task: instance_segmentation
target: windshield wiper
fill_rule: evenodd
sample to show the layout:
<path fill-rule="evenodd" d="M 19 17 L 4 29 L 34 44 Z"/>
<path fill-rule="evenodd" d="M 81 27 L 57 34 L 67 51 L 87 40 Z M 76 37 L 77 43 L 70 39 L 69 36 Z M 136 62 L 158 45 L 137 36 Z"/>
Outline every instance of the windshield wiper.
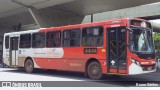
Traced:
<path fill-rule="evenodd" d="M 131 29 L 139 29 L 145 31 L 151 31 L 151 29 L 142 27 L 136 26 L 132 26 Z"/>
<path fill-rule="evenodd" d="M 134 31 L 130 28 L 125 28 L 128 30 L 132 32 Z"/>

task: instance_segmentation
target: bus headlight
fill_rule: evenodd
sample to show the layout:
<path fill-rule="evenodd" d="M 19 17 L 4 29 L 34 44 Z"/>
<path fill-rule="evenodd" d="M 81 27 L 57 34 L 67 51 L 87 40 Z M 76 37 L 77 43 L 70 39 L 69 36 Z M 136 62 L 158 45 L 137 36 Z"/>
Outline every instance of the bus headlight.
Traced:
<path fill-rule="evenodd" d="M 134 64 L 136 61 L 135 60 L 131 58 L 131 60 Z"/>
<path fill-rule="evenodd" d="M 139 66 L 140 66 L 140 62 L 136 61 L 135 59 L 131 58 L 132 63 L 134 63 Z"/>

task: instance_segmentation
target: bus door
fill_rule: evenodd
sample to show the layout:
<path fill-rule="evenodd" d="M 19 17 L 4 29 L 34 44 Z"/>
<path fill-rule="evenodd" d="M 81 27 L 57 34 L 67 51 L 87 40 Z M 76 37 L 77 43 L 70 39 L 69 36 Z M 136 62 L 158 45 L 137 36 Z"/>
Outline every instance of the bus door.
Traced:
<path fill-rule="evenodd" d="M 127 65 L 126 50 L 126 31 L 125 27 L 117 27 L 115 28 L 107 28 L 107 37 L 106 37 L 107 42 L 106 46 L 107 44 L 107 69 L 108 73 L 115 74 L 127 74 Z"/>
<path fill-rule="evenodd" d="M 10 66 L 17 66 L 18 64 L 18 45 L 19 37 L 10 37 Z"/>

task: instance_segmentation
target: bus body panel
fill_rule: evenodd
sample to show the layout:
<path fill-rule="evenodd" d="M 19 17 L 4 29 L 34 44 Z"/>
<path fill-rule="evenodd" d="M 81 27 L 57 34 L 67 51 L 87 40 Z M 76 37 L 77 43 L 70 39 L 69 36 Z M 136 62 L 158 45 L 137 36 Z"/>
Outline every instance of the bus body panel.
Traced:
<path fill-rule="evenodd" d="M 146 62 L 148 63 L 144 65 L 151 65 L 155 64 L 155 59 L 147 60 L 139 58 L 134 54 L 133 55 L 127 47 L 126 50 L 127 54 L 126 58 L 127 64 L 127 68 L 125 69 L 118 69 L 120 70 L 112 69 L 108 69 L 107 53 L 107 43 L 108 37 L 106 34 L 108 30 L 108 28 L 121 27 L 129 27 L 129 19 L 121 19 L 117 20 L 110 20 L 103 22 L 99 22 L 84 24 L 72 25 L 59 27 L 51 28 L 47 28 L 43 29 L 33 30 L 18 32 L 8 33 L 4 34 L 4 37 L 8 36 L 11 37 L 16 37 L 17 35 L 21 36 L 20 35 L 29 33 L 33 34 L 34 33 L 42 32 L 59 31 L 63 32 L 63 31 L 77 28 L 82 29 L 88 27 L 102 26 L 103 28 L 103 45 L 98 47 L 99 46 L 93 47 L 85 47 L 81 45 L 77 47 L 66 47 L 60 46 L 62 47 L 48 48 L 22 48 L 18 48 L 18 63 L 17 67 L 24 67 L 24 64 L 27 57 L 33 58 L 32 59 L 34 63 L 34 68 L 51 69 L 62 70 L 69 71 L 86 72 L 86 66 L 87 62 L 91 59 L 97 59 L 100 64 L 102 68 L 102 73 L 105 74 L 122 74 L 129 75 L 145 73 L 154 72 L 155 70 L 148 71 L 144 71 L 143 72 L 142 67 L 138 66 L 131 62 L 131 57 L 135 59 L 140 62 Z M 6 49 L 5 46 L 6 45 L 3 45 L 3 57 L 4 63 L 10 66 L 13 66 L 11 65 L 10 64 L 9 55 L 10 49 Z M 127 46 L 129 41 L 127 38 L 126 38 Z M 126 31 L 126 34 L 128 38 L 128 31 Z M 93 53 L 86 53 L 88 52 L 92 52 L 93 49 Z M 4 39 L 4 43 L 5 43 L 5 37 Z"/>

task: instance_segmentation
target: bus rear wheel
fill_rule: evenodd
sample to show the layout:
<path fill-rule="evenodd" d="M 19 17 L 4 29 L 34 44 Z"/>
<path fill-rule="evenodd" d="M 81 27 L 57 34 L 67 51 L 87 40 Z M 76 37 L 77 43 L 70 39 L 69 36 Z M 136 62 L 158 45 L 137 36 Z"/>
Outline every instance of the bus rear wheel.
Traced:
<path fill-rule="evenodd" d="M 103 75 L 102 73 L 102 69 L 100 63 L 99 63 L 95 61 L 94 61 L 90 63 L 89 64 L 87 70 L 87 72 L 88 76 L 92 79 L 97 80 L 101 79 Z"/>
<path fill-rule="evenodd" d="M 34 65 L 32 60 L 31 59 L 27 59 L 25 62 L 25 71 L 28 73 L 32 73 L 34 70 Z"/>

